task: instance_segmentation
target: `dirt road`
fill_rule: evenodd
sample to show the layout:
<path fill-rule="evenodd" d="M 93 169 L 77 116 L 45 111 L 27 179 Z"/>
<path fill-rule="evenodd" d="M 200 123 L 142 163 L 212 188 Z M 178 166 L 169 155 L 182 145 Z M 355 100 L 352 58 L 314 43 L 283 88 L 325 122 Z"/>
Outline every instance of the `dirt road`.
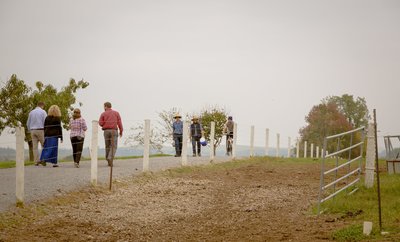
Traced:
<path fill-rule="evenodd" d="M 343 221 L 330 222 L 325 216 L 313 216 L 309 210 L 316 200 L 319 180 L 319 167 L 317 163 L 311 164 L 307 163 L 289 164 L 268 161 L 259 158 L 249 162 L 224 163 L 200 168 L 188 168 L 173 170 L 131 178 L 117 183 L 112 191 L 107 191 L 106 187 L 90 188 L 60 196 L 48 202 L 37 204 L 10 214 L 3 215 L 2 220 L 7 222 L 0 223 L 0 241 L 325 241 L 329 240 L 332 231 L 343 226 Z"/>

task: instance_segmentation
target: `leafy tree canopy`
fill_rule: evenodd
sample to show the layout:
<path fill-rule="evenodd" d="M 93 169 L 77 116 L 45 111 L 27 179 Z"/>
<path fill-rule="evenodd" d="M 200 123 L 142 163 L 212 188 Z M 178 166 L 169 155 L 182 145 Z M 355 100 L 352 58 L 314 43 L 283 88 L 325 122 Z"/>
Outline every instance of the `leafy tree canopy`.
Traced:
<path fill-rule="evenodd" d="M 365 98 L 356 97 L 356 99 L 351 95 L 345 94 L 341 96 L 332 96 L 326 97 L 323 101 L 323 103 L 332 103 L 336 104 L 339 111 L 341 113 L 345 116 L 350 124 L 352 124 L 353 128 L 357 128 L 363 126 L 367 127 L 370 117 L 368 109 Z"/>
<path fill-rule="evenodd" d="M 68 126 L 73 106 L 76 102 L 75 94 L 80 89 L 84 89 L 89 86 L 89 83 L 83 80 L 77 82 L 71 78 L 67 86 L 62 87 L 60 92 L 50 84 L 45 85 L 44 83 L 39 81 L 35 83 L 35 88 L 28 87 L 25 82 L 13 74 L 1 89 L 0 94 L 0 135 L 6 127 L 13 129 L 19 126 L 25 127 L 25 139 L 28 141 L 31 154 L 32 148 L 31 150 L 30 136 L 27 129 L 26 124 L 30 111 L 35 108 L 39 101 L 43 101 L 45 104 L 45 110 L 49 108 L 52 105 L 59 105 L 62 114 L 61 118 L 64 128 L 68 129 Z M 82 106 L 81 102 L 78 106 Z"/>
<path fill-rule="evenodd" d="M 225 109 L 217 106 L 213 106 L 215 107 L 204 108 L 202 112 L 201 113 L 201 122 L 204 130 L 204 134 L 207 141 L 210 142 L 211 122 L 215 122 L 214 148 L 215 153 L 216 149 L 220 144 L 222 140 L 223 134 L 223 129 L 224 125 L 227 120 L 228 113 Z"/>

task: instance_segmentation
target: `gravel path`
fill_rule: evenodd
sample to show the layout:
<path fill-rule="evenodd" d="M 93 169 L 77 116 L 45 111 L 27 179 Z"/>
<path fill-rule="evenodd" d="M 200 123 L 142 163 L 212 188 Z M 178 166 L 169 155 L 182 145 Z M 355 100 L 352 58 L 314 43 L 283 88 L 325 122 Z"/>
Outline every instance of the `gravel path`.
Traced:
<path fill-rule="evenodd" d="M 90 161 L 82 161 L 79 169 L 75 168 L 72 162 L 62 162 L 58 168 L 54 168 L 50 165 L 45 167 L 25 166 L 25 204 L 36 202 L 49 197 L 65 192 L 91 185 L 90 184 Z M 16 200 L 15 192 L 16 184 L 16 172 L 14 167 L 9 169 L 0 169 L 0 212 L 5 211 L 15 206 Z M 129 159 L 127 160 L 114 160 L 115 164 L 113 170 L 113 178 L 125 177 L 141 173 L 142 171 L 143 159 Z M 158 157 L 156 158 L 150 158 L 150 162 L 149 167 L 150 171 L 158 171 L 174 167 L 179 167 L 181 164 L 181 158 L 169 157 Z M 108 184 L 109 180 L 109 169 L 105 160 L 99 160 L 98 167 L 98 184 Z M 196 165 L 209 163 L 209 157 L 188 157 L 188 165 Z M 215 162 L 229 161 L 229 157 L 216 157 Z"/>

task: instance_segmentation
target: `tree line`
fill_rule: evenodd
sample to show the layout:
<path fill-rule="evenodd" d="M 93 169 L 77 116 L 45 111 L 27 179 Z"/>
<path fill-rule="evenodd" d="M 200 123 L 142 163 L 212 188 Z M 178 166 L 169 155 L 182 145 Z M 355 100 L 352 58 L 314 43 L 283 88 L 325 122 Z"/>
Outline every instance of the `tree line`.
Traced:
<path fill-rule="evenodd" d="M 29 146 L 29 156 L 31 161 L 33 158 L 31 138 L 26 126 L 27 119 L 30 111 L 35 108 L 37 103 L 42 100 L 46 105 L 45 109 L 54 104 L 59 105 L 62 115 L 63 128 L 68 129 L 70 118 L 76 101 L 76 94 L 78 90 L 85 89 L 90 85 L 85 80 L 76 81 L 72 77 L 66 85 L 59 90 L 50 84 L 45 85 L 42 81 L 37 81 L 34 88 L 27 86 L 25 82 L 13 74 L 10 78 L 2 87 L 0 93 L 0 135 L 7 126 L 14 132 L 16 127 L 21 126 L 25 128 L 25 140 Z M 306 141 L 322 148 L 324 137 L 344 132 L 363 126 L 367 126 L 370 119 L 369 113 L 365 98 L 357 97 L 356 99 L 353 95 L 345 94 L 341 96 L 329 96 L 323 99 L 320 104 L 313 106 L 310 111 L 305 117 L 306 125 L 299 130 L 300 142 Z M 158 113 L 159 119 L 158 123 L 152 126 L 150 137 L 150 146 L 161 154 L 163 145 L 169 141 L 172 141 L 172 124 L 174 120 L 173 115 L 181 110 L 177 108 L 172 108 L 169 110 L 165 110 Z M 226 109 L 217 105 L 204 108 L 199 114 L 205 133 L 205 138 L 210 141 L 211 122 L 215 122 L 214 151 L 220 144 L 223 137 L 223 128 L 228 116 Z M 130 134 L 124 143 L 132 146 L 143 145 L 144 132 L 144 128 L 143 124 L 138 124 L 131 128 L 132 134 Z M 355 143 L 360 141 L 361 137 L 354 137 L 354 140 L 344 140 L 343 144 L 347 145 L 351 142 Z M 335 150 L 337 143 L 328 144 L 328 150 Z M 186 114 L 186 119 L 190 120 L 193 115 Z M 77 105 L 82 106 L 81 101 Z"/>

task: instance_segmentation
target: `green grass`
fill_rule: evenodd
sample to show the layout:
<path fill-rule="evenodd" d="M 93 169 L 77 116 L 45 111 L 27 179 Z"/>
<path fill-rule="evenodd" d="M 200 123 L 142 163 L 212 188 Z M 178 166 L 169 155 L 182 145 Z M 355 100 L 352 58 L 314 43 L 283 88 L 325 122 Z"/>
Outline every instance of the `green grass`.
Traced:
<path fill-rule="evenodd" d="M 12 168 L 16 166 L 16 162 L 14 161 L 0 161 L 0 169 Z M 115 159 L 121 160 L 132 159 L 136 159 L 144 157 L 142 156 L 127 156 L 123 157 L 116 157 Z M 153 154 L 155 155 L 150 155 L 150 157 L 161 157 L 170 156 L 172 155 L 164 154 Z M 25 161 L 25 166 L 35 165 L 33 161 Z M 71 159 L 61 159 L 63 160 L 59 160 L 59 162 L 70 162 L 73 160 Z M 83 157 L 81 160 L 83 161 L 87 161 L 91 159 Z M 98 160 L 105 160 L 105 157 L 98 157 Z"/>
<path fill-rule="evenodd" d="M 373 224 L 373 230 L 371 236 L 367 239 L 380 241 L 384 238 L 396 239 L 400 240 L 400 174 L 390 175 L 386 173 L 381 173 L 380 176 L 382 223 L 382 231 L 390 232 L 388 236 L 383 237 L 379 230 L 379 221 L 378 196 L 376 182 L 374 187 L 369 189 L 364 187 L 364 181 L 361 181 L 359 190 L 355 193 L 351 195 L 347 195 L 343 193 L 340 194 L 335 198 L 321 205 L 323 209 L 327 209 L 325 213 L 335 214 L 338 218 L 350 219 L 352 226 L 336 231 L 333 237 L 340 241 L 359 241 L 360 236 L 362 236 L 362 227 L 363 221 L 371 221 Z M 357 228 L 361 225 L 361 229 Z"/>

